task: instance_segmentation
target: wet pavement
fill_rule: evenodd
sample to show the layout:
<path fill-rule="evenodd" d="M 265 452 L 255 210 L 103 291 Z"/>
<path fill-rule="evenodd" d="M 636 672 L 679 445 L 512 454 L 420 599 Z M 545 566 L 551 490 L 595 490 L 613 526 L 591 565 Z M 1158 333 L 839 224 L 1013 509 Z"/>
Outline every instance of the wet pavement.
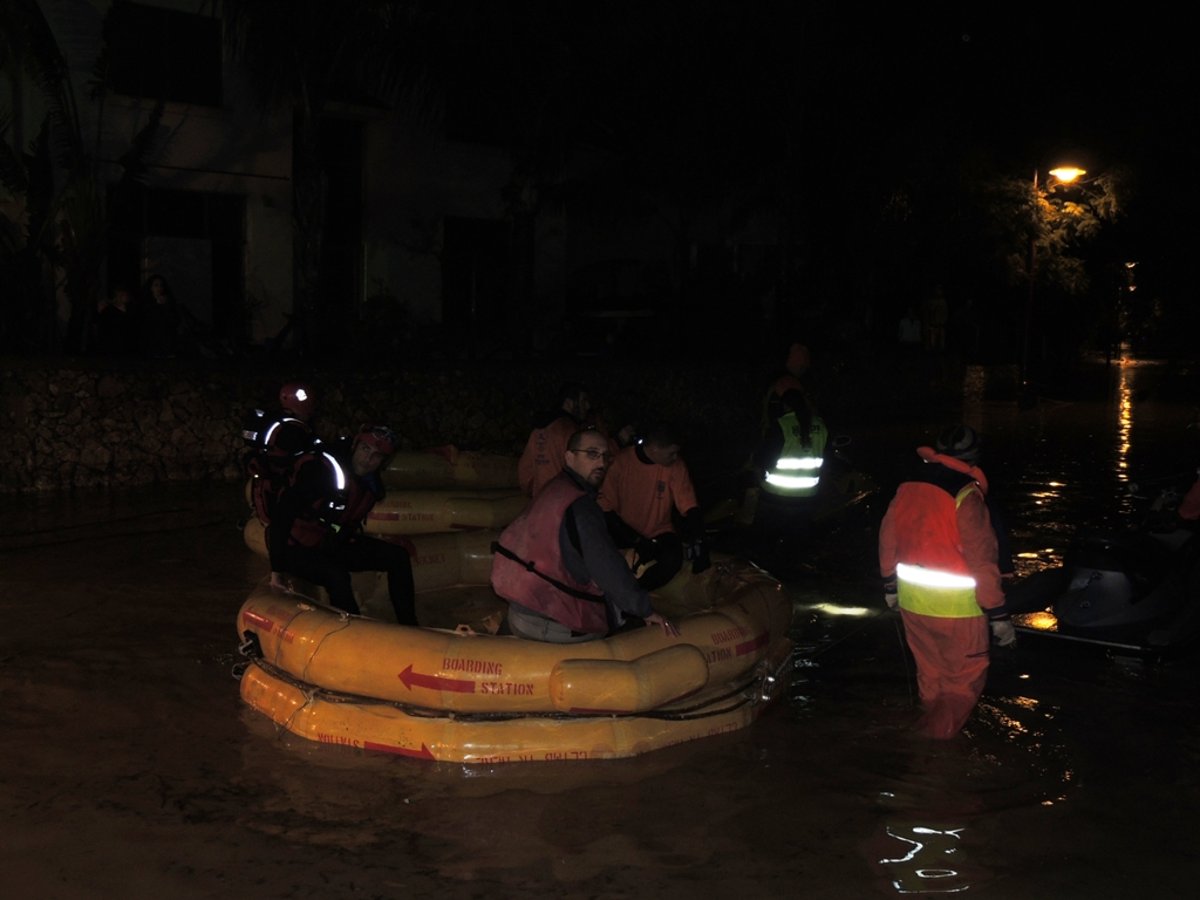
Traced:
<path fill-rule="evenodd" d="M 872 565 L 874 508 L 800 554 L 789 576 L 799 651 L 789 696 L 746 730 L 625 760 L 485 766 L 439 764 L 316 744 L 282 733 L 239 701 L 234 616 L 266 565 L 242 544 L 240 485 L 181 485 L 158 491 L 7 499 L 0 517 L 0 698 L 0 866 L 8 895 L 36 898 L 399 897 L 864 897 L 965 892 L 986 897 L 1192 897 L 1196 891 L 1200 749 L 1194 655 L 1152 664 L 1030 637 L 995 657 L 984 699 L 962 736 L 944 744 L 916 740 L 903 727 L 916 715 L 911 665 L 894 618 L 881 612 Z M 970 400 L 964 414 L 989 437 L 993 481 L 1005 491 L 1024 568 L 1046 565 L 1079 521 L 1122 521 L 1130 474 L 1164 465 L 1189 411 L 1180 403 L 1140 399 L 1128 384 L 1100 400 L 1018 411 L 1010 405 Z M 886 475 L 888 461 L 920 440 L 900 423 L 888 423 L 855 443 L 863 464 Z"/>

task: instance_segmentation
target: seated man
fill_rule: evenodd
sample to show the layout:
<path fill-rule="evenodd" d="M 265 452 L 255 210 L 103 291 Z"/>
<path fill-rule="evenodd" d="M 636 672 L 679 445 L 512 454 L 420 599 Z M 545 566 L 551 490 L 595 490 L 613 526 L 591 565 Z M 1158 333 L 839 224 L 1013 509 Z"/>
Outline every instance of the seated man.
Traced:
<path fill-rule="evenodd" d="M 700 572 L 709 565 L 703 545 L 703 521 L 688 468 L 679 455 L 680 445 L 669 426 L 658 424 L 650 427 L 642 439 L 618 454 L 604 481 L 599 497 L 600 507 L 605 510 L 608 527 L 618 548 L 635 548 L 638 565 L 648 565 L 638 580 L 644 589 L 653 590 L 669 582 L 680 569 L 685 558 L 693 560 L 693 571 Z M 675 524 L 676 514 L 681 518 L 680 529 Z"/>
<path fill-rule="evenodd" d="M 653 610 L 648 593 L 639 585 L 609 536 L 596 496 L 610 458 L 607 438 L 597 429 L 583 429 L 569 437 L 560 473 L 539 492 L 527 509 L 503 530 L 494 548 L 490 583 L 497 595 L 508 602 L 507 620 L 510 631 L 519 637 L 558 643 L 580 642 L 600 638 L 626 625 L 626 616 L 662 627 L 667 635 L 678 635 L 677 628 Z"/>
<path fill-rule="evenodd" d="M 352 441 L 348 455 L 319 447 L 300 461 L 291 485 L 281 493 L 267 530 L 267 543 L 274 584 L 282 584 L 281 573 L 290 573 L 325 588 L 333 606 L 356 615 L 360 611 L 353 594 L 350 573 L 361 571 L 386 571 L 389 595 L 398 624 L 416 626 L 412 564 L 406 548 L 361 533 L 366 516 L 385 492 L 379 472 L 387 458 L 397 449 L 397 437 L 388 427 L 364 426 Z"/>
<path fill-rule="evenodd" d="M 311 424 L 315 407 L 312 391 L 304 384 L 294 382 L 283 385 L 279 393 L 279 409 L 272 415 L 258 408 L 253 411 L 242 431 L 244 441 L 249 448 L 243 458 L 245 470 L 251 479 L 250 489 L 251 503 L 256 515 L 264 525 L 269 525 L 274 507 L 280 495 L 289 485 L 300 457 L 311 452 L 320 443 Z"/>
<path fill-rule="evenodd" d="M 562 468 L 562 459 L 570 436 L 583 426 L 588 417 L 590 409 L 590 399 L 588 391 L 581 384 L 569 383 L 560 388 L 560 407 L 537 418 L 518 463 L 518 485 L 527 496 L 533 497 L 552 479 L 558 475 Z"/>

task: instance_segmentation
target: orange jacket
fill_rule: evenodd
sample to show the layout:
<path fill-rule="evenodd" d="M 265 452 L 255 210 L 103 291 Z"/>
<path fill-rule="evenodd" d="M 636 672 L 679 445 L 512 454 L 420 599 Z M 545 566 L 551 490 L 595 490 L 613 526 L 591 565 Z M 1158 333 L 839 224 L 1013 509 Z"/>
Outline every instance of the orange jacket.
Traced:
<path fill-rule="evenodd" d="M 986 504 L 986 476 L 977 468 L 922 446 L 918 452 L 927 465 L 935 465 L 951 471 L 933 471 L 930 480 L 913 480 L 901 484 L 881 523 L 879 539 L 879 563 L 881 575 L 886 579 L 895 576 L 897 564 L 904 563 L 955 573 L 971 575 L 975 581 L 975 600 L 982 611 L 1001 608 L 1004 604 L 997 558 L 997 542 Z M 961 502 L 956 505 L 956 496 L 964 488 L 969 488 Z M 952 472 L 964 477 L 955 480 Z"/>
<path fill-rule="evenodd" d="M 581 426 L 568 414 L 564 412 L 547 425 L 533 429 L 518 463 L 518 483 L 521 490 L 530 497 L 536 496 L 545 485 L 562 471 L 565 463 L 565 454 L 570 437 Z"/>
<path fill-rule="evenodd" d="M 1200 478 L 1198 478 L 1190 488 L 1177 508 L 1177 513 L 1180 518 L 1186 521 L 1195 521 L 1200 519 Z"/>
<path fill-rule="evenodd" d="M 669 467 L 642 460 L 635 445 L 622 449 L 608 470 L 602 483 L 598 499 L 602 510 L 615 512 L 627 524 L 643 536 L 649 538 L 675 531 L 672 520 L 673 507 L 683 516 L 699 505 L 688 469 L 682 459 L 676 459 Z"/>

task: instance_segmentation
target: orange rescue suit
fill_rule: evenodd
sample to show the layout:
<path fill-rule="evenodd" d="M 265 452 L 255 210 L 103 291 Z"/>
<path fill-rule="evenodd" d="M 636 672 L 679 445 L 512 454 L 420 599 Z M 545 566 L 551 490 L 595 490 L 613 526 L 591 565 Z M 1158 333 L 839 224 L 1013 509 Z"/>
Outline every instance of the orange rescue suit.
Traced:
<path fill-rule="evenodd" d="M 886 581 L 896 577 L 898 564 L 916 567 L 920 570 L 974 579 L 974 603 L 963 609 L 960 588 L 947 591 L 947 608 L 937 610 L 937 588 L 918 588 L 919 604 L 900 603 L 907 642 L 916 662 L 918 687 L 924 712 L 916 727 L 925 736 L 946 740 L 959 732 L 973 711 L 986 681 L 990 635 L 985 611 L 1004 608 L 995 538 L 985 500 L 987 481 L 981 470 L 922 446 L 917 452 L 931 469 L 900 486 L 881 523 L 879 542 L 879 570 Z"/>

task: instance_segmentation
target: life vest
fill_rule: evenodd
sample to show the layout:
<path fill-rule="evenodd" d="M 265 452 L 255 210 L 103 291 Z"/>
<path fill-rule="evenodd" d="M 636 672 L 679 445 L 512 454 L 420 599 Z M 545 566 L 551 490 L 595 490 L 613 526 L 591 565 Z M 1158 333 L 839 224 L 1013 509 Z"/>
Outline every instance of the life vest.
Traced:
<path fill-rule="evenodd" d="M 323 450 L 302 456 L 296 463 L 295 472 L 314 461 L 323 463 L 328 481 L 327 488 L 307 513 L 293 522 L 290 537 L 290 542 L 308 547 L 319 547 L 330 534 L 338 532 L 345 528 L 359 528 L 374 504 L 383 496 L 382 483 L 375 479 L 370 481 L 358 478 L 344 468 L 341 462 L 331 453 Z"/>
<path fill-rule="evenodd" d="M 491 568 L 491 585 L 498 596 L 560 623 L 578 633 L 605 634 L 608 630 L 606 604 L 602 592 L 593 581 L 579 582 L 568 571 L 561 552 L 560 532 L 568 507 L 586 493 L 567 474 L 561 474 L 545 485 L 527 509 L 503 530 L 496 545 Z"/>
<path fill-rule="evenodd" d="M 276 500 L 290 482 L 299 458 L 320 443 L 306 422 L 282 412 L 272 417 L 260 409 L 254 409 L 247 417 L 241 432 L 247 450 L 243 458 L 244 467 L 251 480 L 250 487 L 251 504 L 258 519 L 268 526 Z"/>
<path fill-rule="evenodd" d="M 816 494 L 819 488 L 820 475 L 828 434 L 825 424 L 819 416 L 812 416 L 809 438 L 807 443 L 802 440 L 799 420 L 794 411 L 789 411 L 777 420 L 785 438 L 779 457 L 763 475 L 763 490 L 778 496 L 791 497 L 808 497 Z"/>
<path fill-rule="evenodd" d="M 897 563 L 896 572 L 899 604 L 902 609 L 923 615 L 944 618 L 966 618 L 983 615 L 976 599 L 976 582 L 962 553 L 957 521 L 957 509 L 971 493 L 983 494 L 979 484 L 970 482 L 953 495 L 942 488 L 925 482 L 906 482 L 900 486 L 890 511 L 897 540 Z"/>

